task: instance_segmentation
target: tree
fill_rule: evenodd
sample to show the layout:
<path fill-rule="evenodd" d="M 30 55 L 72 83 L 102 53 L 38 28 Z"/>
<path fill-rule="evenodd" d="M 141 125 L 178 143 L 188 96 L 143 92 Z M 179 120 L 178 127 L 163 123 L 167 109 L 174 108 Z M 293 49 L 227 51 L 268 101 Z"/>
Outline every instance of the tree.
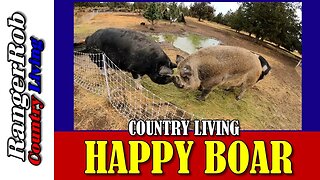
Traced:
<path fill-rule="evenodd" d="M 190 11 L 191 15 L 198 18 L 199 21 L 201 21 L 201 19 L 213 20 L 215 10 L 212 6 L 208 5 L 211 3 L 205 2 L 195 2 L 192 6 L 191 4 Z"/>
<path fill-rule="evenodd" d="M 259 24 L 259 20 L 258 20 L 260 15 L 258 14 L 261 12 L 257 12 L 257 8 L 259 11 L 260 7 L 256 8 L 255 5 L 254 3 L 242 3 L 239 8 L 239 12 L 240 11 L 238 15 L 240 16 L 238 20 L 242 22 L 238 22 L 241 24 L 241 29 L 247 31 L 247 33 L 248 31 L 250 38 L 252 34 L 256 29 L 260 29 L 261 28 L 257 28 Z"/>
<path fill-rule="evenodd" d="M 112 10 L 123 8 L 128 8 L 129 10 L 130 4 L 129 3 L 123 2 L 108 2 L 106 3 L 108 7 Z"/>
<path fill-rule="evenodd" d="M 150 3 L 147 8 L 143 15 L 149 22 L 150 20 L 153 26 L 155 20 L 157 20 L 161 18 L 161 14 L 158 3 L 153 3 L 155 2 L 151 3 Z"/>
<path fill-rule="evenodd" d="M 180 11 L 179 10 L 176 2 L 169 3 L 169 7 L 168 5 L 169 11 L 170 23 L 175 22 L 178 18 L 180 14 Z"/>
<path fill-rule="evenodd" d="M 170 21 L 170 14 L 169 10 L 170 12 L 169 8 L 166 8 L 166 9 L 162 11 L 162 19 Z"/>
<path fill-rule="evenodd" d="M 160 2 L 159 4 L 159 8 L 162 13 L 166 10 L 168 9 L 168 3 L 164 2 Z"/>
<path fill-rule="evenodd" d="M 182 23 L 186 24 L 185 17 L 184 19 L 184 14 L 181 12 L 178 19 L 178 22 L 184 22 Z"/>
<path fill-rule="evenodd" d="M 186 23 L 184 16 L 183 9 L 184 11 L 189 10 L 182 4 L 184 3 L 180 3 L 178 7 L 178 4 L 174 2 L 172 3 L 164 3 L 168 6 L 165 6 L 165 9 L 161 11 L 162 13 L 162 19 L 170 21 L 170 23 L 177 21 L 180 22 Z M 164 5 L 160 4 L 160 8 L 161 7 Z"/>
<path fill-rule="evenodd" d="M 301 53 L 301 45 L 302 41 L 301 39 L 302 33 L 301 29 L 302 29 L 301 23 L 298 19 L 296 14 L 296 10 L 302 7 L 298 4 L 285 2 L 270 2 L 266 3 L 256 2 L 253 3 L 249 2 L 242 3 L 235 12 L 230 14 L 228 18 L 225 15 L 225 19 L 230 26 L 237 31 L 243 30 L 249 33 L 249 36 L 254 33 L 256 37 L 256 41 L 262 41 L 266 39 L 273 42 L 279 46 L 283 47 L 290 51 L 297 50 Z"/>
<path fill-rule="evenodd" d="M 133 5 L 134 9 L 139 9 L 143 10 L 147 8 L 147 3 L 143 2 L 134 2 Z"/>
<path fill-rule="evenodd" d="M 180 3 L 178 7 L 180 12 L 182 12 L 184 16 L 189 16 L 190 14 L 189 15 L 189 10 L 187 6 L 184 5 L 184 3 Z"/>
<path fill-rule="evenodd" d="M 230 24 L 230 22 L 232 20 L 230 20 L 233 14 L 232 10 L 231 9 L 224 15 L 223 20 L 224 18 L 224 25 L 232 26 Z"/>
<path fill-rule="evenodd" d="M 205 6 L 204 8 L 205 14 L 205 18 L 210 21 L 213 21 L 214 19 L 214 15 L 215 9 L 211 6 L 207 5 L 209 6 Z"/>
<path fill-rule="evenodd" d="M 230 14 L 229 21 L 230 21 L 229 23 L 231 27 L 231 28 L 236 30 L 236 32 L 240 32 L 240 31 L 245 29 L 246 25 L 245 22 L 246 24 L 245 18 L 244 20 L 245 16 L 244 11 L 242 6 L 240 6 L 235 12 Z"/>
<path fill-rule="evenodd" d="M 148 7 L 148 3 L 142 2 L 134 2 L 132 6 L 132 8 L 134 12 L 138 12 L 139 14 L 140 15 L 142 11 L 143 11 Z"/>
<path fill-rule="evenodd" d="M 269 34 L 268 39 L 274 42 L 279 46 L 283 46 L 285 48 L 290 51 L 297 50 L 301 52 L 301 46 L 302 26 L 295 12 L 296 12 L 297 8 L 301 8 L 293 3 L 280 3 L 275 10 L 276 15 L 279 20 L 276 25 L 274 32 Z"/>
<path fill-rule="evenodd" d="M 220 12 L 214 19 L 215 22 L 222 24 L 224 24 L 224 17 L 222 13 Z"/>

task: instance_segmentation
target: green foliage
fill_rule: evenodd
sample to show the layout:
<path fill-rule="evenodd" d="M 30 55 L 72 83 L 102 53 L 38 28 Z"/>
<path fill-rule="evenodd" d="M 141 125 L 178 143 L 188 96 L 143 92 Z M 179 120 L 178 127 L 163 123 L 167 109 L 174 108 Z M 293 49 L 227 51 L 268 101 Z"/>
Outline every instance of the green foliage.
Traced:
<path fill-rule="evenodd" d="M 184 16 L 186 14 L 188 14 L 188 8 L 182 3 L 179 4 L 175 2 L 171 2 L 173 3 L 160 3 L 160 7 L 162 14 L 162 19 L 170 21 L 170 23 L 175 22 L 175 21 L 182 22 L 186 23 Z"/>
<path fill-rule="evenodd" d="M 156 3 L 152 2 L 154 3 L 149 3 L 147 8 L 143 15 L 149 22 L 150 20 L 153 26 L 155 20 L 157 20 L 161 18 L 161 14 L 160 10 L 159 5 L 160 4 Z"/>
<path fill-rule="evenodd" d="M 148 3 L 144 2 L 134 2 L 133 5 L 133 9 L 136 9 L 143 10 L 147 9 L 148 5 Z"/>
<path fill-rule="evenodd" d="M 170 11 L 169 13 L 170 10 L 168 6 L 168 3 L 161 3 L 160 5 L 160 9 L 162 13 L 162 19 L 170 21 Z"/>
<path fill-rule="evenodd" d="M 221 18 L 223 19 L 221 24 L 222 24 L 226 25 L 231 26 L 230 23 L 232 16 L 233 18 L 233 13 L 231 9 Z"/>
<path fill-rule="evenodd" d="M 231 27 L 231 28 L 235 29 L 238 32 L 245 29 L 246 26 L 247 28 L 247 25 L 249 21 L 250 20 L 246 21 L 244 20 L 245 14 L 244 10 L 242 6 L 240 6 L 238 10 L 237 10 L 233 13 L 231 15 L 229 19 L 230 22 L 229 23 Z"/>
<path fill-rule="evenodd" d="M 169 3 L 168 9 L 169 8 L 170 21 L 171 23 L 178 19 L 180 13 L 180 9 L 179 11 L 178 6 L 176 2 L 171 2 L 173 3 Z"/>
<path fill-rule="evenodd" d="M 180 3 L 178 7 L 181 13 L 185 16 L 189 16 L 190 15 L 189 10 L 189 8 L 182 3 Z"/>
<path fill-rule="evenodd" d="M 196 2 L 190 6 L 190 12 L 191 16 L 196 17 L 197 17 L 199 21 L 202 19 L 213 20 L 214 18 L 214 14 L 215 10 L 211 5 L 210 7 L 210 3 L 206 2 Z"/>
<path fill-rule="evenodd" d="M 220 12 L 214 19 L 214 21 L 221 24 L 225 24 L 225 22 L 223 14 Z"/>
<path fill-rule="evenodd" d="M 107 4 L 107 5 L 110 9 L 121 8 L 129 8 L 130 6 L 130 4 L 125 2 L 109 2 L 105 4 Z"/>

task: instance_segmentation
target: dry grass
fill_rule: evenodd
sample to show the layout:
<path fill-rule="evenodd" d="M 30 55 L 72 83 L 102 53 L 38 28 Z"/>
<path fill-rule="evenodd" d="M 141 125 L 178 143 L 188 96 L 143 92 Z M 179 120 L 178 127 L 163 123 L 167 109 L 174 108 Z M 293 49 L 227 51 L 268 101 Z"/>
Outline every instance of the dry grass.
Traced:
<path fill-rule="evenodd" d="M 111 106 L 107 101 L 106 97 L 97 95 L 93 93 L 91 93 L 84 89 L 76 85 L 74 88 L 74 97 L 75 95 L 74 102 L 75 102 L 74 109 L 74 126 L 76 130 L 105 130 L 109 129 L 118 130 L 125 129 L 127 126 L 127 120 L 120 116 Z"/>

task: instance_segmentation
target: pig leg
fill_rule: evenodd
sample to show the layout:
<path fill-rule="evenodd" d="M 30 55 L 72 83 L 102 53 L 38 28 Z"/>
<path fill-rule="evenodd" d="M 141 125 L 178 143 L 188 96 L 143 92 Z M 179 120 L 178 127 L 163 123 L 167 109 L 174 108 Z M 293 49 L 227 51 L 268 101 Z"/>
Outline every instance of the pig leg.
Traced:
<path fill-rule="evenodd" d="M 234 90 L 234 87 L 232 86 L 230 87 L 228 87 L 224 89 L 224 91 L 231 92 L 235 91 Z"/>
<path fill-rule="evenodd" d="M 197 97 L 197 100 L 203 101 L 207 98 L 208 94 L 212 91 L 211 90 L 222 82 L 222 78 L 221 78 L 217 77 L 219 78 L 214 78 L 214 79 L 206 83 L 201 83 L 200 87 L 199 88 L 201 87 L 201 92 L 200 96 Z"/>
<path fill-rule="evenodd" d="M 210 93 L 212 89 L 202 89 L 201 93 L 197 98 L 197 100 L 202 101 L 204 101 L 207 97 L 209 93 Z"/>
<path fill-rule="evenodd" d="M 236 100 L 240 100 L 247 89 L 243 84 L 240 89 L 240 91 L 238 95 L 236 96 Z"/>
<path fill-rule="evenodd" d="M 236 96 L 236 100 L 238 100 L 242 99 L 243 96 L 247 89 L 253 86 L 254 84 L 249 83 L 251 84 L 243 83 L 240 87 L 240 91 L 238 95 Z"/>
<path fill-rule="evenodd" d="M 233 86 L 229 87 L 228 87 L 222 90 L 225 90 L 223 91 L 224 95 L 228 95 L 230 93 L 235 91 L 233 90 L 235 90 Z"/>
<path fill-rule="evenodd" d="M 228 87 L 224 89 L 224 92 L 234 92 L 235 88 L 236 87 L 230 86 L 232 87 Z"/>
<path fill-rule="evenodd" d="M 243 96 L 243 95 L 246 91 L 249 88 L 253 87 L 256 83 L 256 74 L 255 72 L 257 71 L 252 71 L 247 75 L 247 79 L 242 83 L 240 87 L 240 91 L 238 95 L 236 96 L 236 100 L 240 100 Z"/>
<path fill-rule="evenodd" d="M 143 87 L 141 84 L 141 76 L 139 74 L 133 73 L 132 74 L 132 75 L 134 79 L 135 87 L 137 90 L 141 90 Z"/>

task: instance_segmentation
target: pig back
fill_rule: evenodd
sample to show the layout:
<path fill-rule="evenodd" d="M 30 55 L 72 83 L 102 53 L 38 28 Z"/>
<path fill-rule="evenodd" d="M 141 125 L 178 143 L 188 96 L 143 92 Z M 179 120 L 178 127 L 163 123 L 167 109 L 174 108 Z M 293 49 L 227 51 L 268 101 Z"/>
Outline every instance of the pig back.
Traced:
<path fill-rule="evenodd" d="M 228 73 L 228 75 L 239 74 L 244 74 L 250 71 L 262 72 L 261 65 L 257 55 L 246 49 L 238 47 L 228 46 L 215 46 L 213 47 L 204 48 L 197 52 L 192 59 L 195 59 L 195 61 L 199 61 L 195 64 L 202 66 L 207 66 L 206 70 L 210 67 L 212 69 L 217 73 Z"/>

